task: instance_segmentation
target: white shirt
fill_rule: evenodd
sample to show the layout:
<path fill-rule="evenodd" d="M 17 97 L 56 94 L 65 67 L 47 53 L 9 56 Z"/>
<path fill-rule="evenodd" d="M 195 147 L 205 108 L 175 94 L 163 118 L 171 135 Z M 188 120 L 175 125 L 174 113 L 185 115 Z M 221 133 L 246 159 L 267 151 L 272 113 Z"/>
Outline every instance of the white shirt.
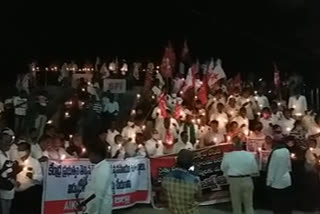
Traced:
<path fill-rule="evenodd" d="M 22 116 L 26 116 L 27 106 L 27 98 L 22 98 L 18 96 L 13 98 L 13 103 L 15 111 L 15 115 Z"/>
<path fill-rule="evenodd" d="M 262 132 L 267 136 L 272 136 L 273 132 L 273 128 L 269 125 L 271 124 L 274 125 L 276 121 L 273 120 L 271 116 L 270 118 L 266 119 L 264 118 L 260 118 L 260 122 L 262 123 L 263 127 Z"/>
<path fill-rule="evenodd" d="M 236 107 L 232 108 L 231 106 L 227 105 L 226 110 L 226 112 L 231 119 L 235 118 L 238 114 L 239 109 Z"/>
<path fill-rule="evenodd" d="M 152 138 L 147 141 L 146 140 L 145 147 L 146 151 L 149 157 L 153 157 L 160 156 L 164 154 L 164 147 L 162 143 L 162 141 L 160 141 L 156 140 Z M 155 146 L 158 145 L 158 148 Z"/>
<path fill-rule="evenodd" d="M 87 204 L 86 213 L 95 214 L 112 214 L 112 186 L 113 176 L 111 167 L 109 163 L 105 160 L 104 160 L 99 163 L 95 165 L 91 175 L 88 180 L 88 183 L 85 189 L 85 198 L 87 198 L 93 194 L 95 194 L 95 198 Z"/>
<path fill-rule="evenodd" d="M 152 91 L 158 98 L 160 96 L 162 92 L 161 89 L 156 86 L 153 86 Z"/>
<path fill-rule="evenodd" d="M 127 126 L 123 128 L 121 134 L 124 138 L 124 139 L 128 140 L 127 139 L 131 138 L 131 142 L 135 142 L 135 139 L 136 133 L 142 133 L 142 131 L 140 127 L 136 125 L 132 128 L 131 126 Z"/>
<path fill-rule="evenodd" d="M 114 102 L 110 103 L 112 102 L 107 103 L 104 107 L 103 113 L 104 112 L 113 113 L 117 112 L 116 115 L 118 115 L 119 109 L 119 103 L 115 101 Z"/>
<path fill-rule="evenodd" d="M 305 115 L 305 113 L 307 110 L 307 104 L 306 97 L 302 95 L 298 97 L 298 99 L 297 100 L 296 96 L 291 96 L 289 99 L 288 107 L 289 109 L 293 108 L 293 115 L 300 116 Z"/>
<path fill-rule="evenodd" d="M 39 159 L 42 157 L 43 157 L 43 152 L 39 144 L 32 144 L 31 147 L 31 156 L 36 159 L 38 160 Z"/>
<path fill-rule="evenodd" d="M 111 145 L 111 156 L 112 158 L 123 159 L 125 158 L 125 150 L 123 146 L 119 144 L 115 144 L 115 143 Z M 116 158 L 115 155 L 116 155 L 119 150 L 119 154 Z"/>
<path fill-rule="evenodd" d="M 245 126 L 241 129 L 243 133 L 248 134 L 249 132 L 249 122 L 248 118 L 243 118 L 242 116 L 238 116 L 234 118 L 232 122 L 233 122 L 233 121 L 238 123 L 239 128 L 243 125 Z"/>
<path fill-rule="evenodd" d="M 228 124 L 229 120 L 228 115 L 225 113 L 224 112 L 220 113 L 216 112 L 217 113 L 212 114 L 210 118 L 210 122 L 211 121 L 215 120 L 219 122 L 218 127 L 219 133 L 223 133 L 222 134 L 226 133 L 226 125 Z"/>
<path fill-rule="evenodd" d="M 193 150 L 193 145 L 189 142 L 186 143 L 186 144 L 181 141 L 180 141 L 175 144 L 174 145 L 173 150 L 174 154 L 176 154 L 180 152 L 181 150 L 185 149 L 189 150 Z"/>
<path fill-rule="evenodd" d="M 0 190 L 0 199 L 4 199 L 11 200 L 14 198 L 14 188 L 11 190 Z M 4 165 L 4 164 L 8 159 L 9 161 L 9 158 L 8 153 L 4 154 L 1 150 L 0 153 L 0 168 L 2 169 Z"/>
<path fill-rule="evenodd" d="M 277 122 L 277 124 L 281 126 L 282 130 L 282 133 L 286 135 L 289 135 L 291 131 L 294 127 L 295 120 L 292 118 L 286 119 L 288 118 L 283 117 L 282 119 Z"/>
<path fill-rule="evenodd" d="M 216 144 L 220 144 L 224 142 L 225 140 L 224 135 L 220 133 L 215 133 L 211 131 L 209 131 L 206 135 L 203 140 L 205 141 L 205 145 L 211 145 L 212 143 L 216 145 Z"/>
<path fill-rule="evenodd" d="M 19 159 L 18 152 L 18 147 L 15 143 L 13 144 L 12 144 L 8 152 L 9 156 L 9 158 L 11 161 L 15 161 Z"/>
<path fill-rule="evenodd" d="M 41 166 L 38 160 L 35 159 L 30 156 L 27 160 L 23 161 L 19 160 L 20 163 L 18 164 L 24 167 L 22 171 L 17 175 L 17 180 L 21 185 L 15 190 L 19 192 L 27 190 L 29 188 L 38 184 L 41 184 L 43 177 Z M 30 172 L 33 174 L 33 178 L 31 179 L 25 175 Z"/>
<path fill-rule="evenodd" d="M 109 129 L 108 129 L 106 137 L 106 141 L 111 145 L 113 145 L 115 141 L 113 140 L 115 140 L 115 136 L 119 135 L 120 133 L 116 130 L 112 131 Z"/>
<path fill-rule="evenodd" d="M 254 152 L 256 152 L 260 149 L 258 148 L 262 149 L 265 144 L 265 141 L 266 135 L 262 133 L 256 134 L 255 132 L 251 132 L 249 136 L 247 138 L 247 151 Z"/>
<path fill-rule="evenodd" d="M 228 176 L 238 176 L 253 175 L 258 173 L 258 169 L 257 162 L 254 155 L 252 153 L 245 151 L 232 151 L 234 152 L 226 153 L 224 154 L 223 159 L 221 165 L 221 169 L 227 177 Z"/>
<path fill-rule="evenodd" d="M 254 120 L 255 116 L 254 118 L 254 110 L 258 109 L 257 108 L 255 100 L 251 97 L 247 98 L 241 97 L 239 100 L 239 105 L 242 106 L 246 103 L 250 102 L 252 103 L 247 104 L 245 107 L 247 111 L 247 116 L 249 120 Z"/>
<path fill-rule="evenodd" d="M 260 109 L 261 110 L 266 107 L 270 107 L 269 101 L 267 97 L 263 95 L 259 96 L 255 96 L 255 99 Z"/>
<path fill-rule="evenodd" d="M 267 186 L 269 186 L 276 189 L 283 189 L 288 187 L 291 186 L 291 178 L 290 174 L 291 168 L 291 162 L 289 150 L 285 148 L 281 148 L 283 149 L 278 149 L 272 152 L 271 158 L 270 160 L 269 167 L 267 170 L 268 174 L 267 175 Z"/>

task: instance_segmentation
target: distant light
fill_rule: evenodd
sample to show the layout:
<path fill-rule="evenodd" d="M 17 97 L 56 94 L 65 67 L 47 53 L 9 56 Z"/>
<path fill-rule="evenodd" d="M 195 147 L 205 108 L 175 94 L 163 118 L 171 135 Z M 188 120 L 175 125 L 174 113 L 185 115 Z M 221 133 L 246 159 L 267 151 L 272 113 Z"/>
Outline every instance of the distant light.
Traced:
<path fill-rule="evenodd" d="M 259 82 L 262 82 L 264 80 L 261 78 L 259 78 Z"/>
<path fill-rule="evenodd" d="M 52 124 L 54 122 L 52 120 L 48 120 L 47 123 L 48 124 Z"/>

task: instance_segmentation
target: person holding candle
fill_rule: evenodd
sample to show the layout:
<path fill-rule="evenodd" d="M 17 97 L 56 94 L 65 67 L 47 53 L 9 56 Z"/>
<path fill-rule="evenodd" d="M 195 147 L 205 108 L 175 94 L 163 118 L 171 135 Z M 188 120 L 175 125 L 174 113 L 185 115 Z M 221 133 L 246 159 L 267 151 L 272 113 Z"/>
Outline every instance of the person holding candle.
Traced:
<path fill-rule="evenodd" d="M 230 96 L 228 100 L 228 103 L 226 107 L 226 112 L 229 117 L 231 120 L 237 116 L 239 111 L 239 109 L 236 102 L 236 98 L 232 96 L 232 97 Z"/>
<path fill-rule="evenodd" d="M 237 123 L 242 132 L 246 135 L 250 134 L 249 133 L 249 119 L 247 117 L 247 112 L 246 108 L 242 107 L 239 112 L 239 115 L 233 119 L 234 122 L 238 122 Z"/>
<path fill-rule="evenodd" d="M 49 159 L 56 160 L 62 160 L 70 158 L 72 158 L 72 156 L 68 154 L 64 148 L 63 147 L 63 143 L 60 137 L 54 137 L 48 147 L 45 153 Z"/>
<path fill-rule="evenodd" d="M 268 98 L 264 95 L 263 94 L 263 90 L 261 89 L 260 88 L 257 92 L 257 96 L 256 94 L 255 99 L 261 111 L 263 108 L 267 108 L 265 107 L 269 108 L 270 106 Z"/>
<path fill-rule="evenodd" d="M 219 132 L 219 122 L 216 120 L 214 120 L 210 122 L 210 129 L 208 133 L 205 136 L 200 142 L 200 147 L 204 147 L 213 145 L 217 145 L 222 143 L 225 141 L 224 136 L 223 134 Z"/>
<path fill-rule="evenodd" d="M 163 155 L 164 151 L 164 149 L 161 139 L 160 141 L 160 136 L 157 130 L 153 130 L 152 133 L 152 138 L 147 141 L 146 140 L 145 146 L 148 157 L 154 157 Z"/>
<path fill-rule="evenodd" d="M 244 89 L 241 97 L 239 100 L 239 105 L 242 107 L 246 108 L 247 118 L 251 121 L 253 121 L 255 118 L 254 114 L 258 109 L 258 105 L 257 107 L 256 102 L 252 96 L 249 88 L 245 88 L 247 89 Z"/>
<path fill-rule="evenodd" d="M 115 121 L 111 121 L 110 127 L 107 131 L 106 136 L 106 141 L 111 145 L 115 144 L 114 143 L 115 137 L 116 136 L 120 134 L 118 131 L 117 129 L 116 131 L 116 123 Z"/>
<path fill-rule="evenodd" d="M 266 139 L 266 135 L 262 132 L 263 126 L 264 125 L 260 122 L 256 122 L 255 124 L 252 133 L 251 131 L 249 135 L 247 138 L 247 151 L 254 152 L 256 152 L 264 148 L 266 143 L 265 141 Z"/>
<path fill-rule="evenodd" d="M 111 144 L 111 158 L 118 159 L 123 159 L 125 156 L 124 142 L 123 137 L 119 134 L 114 137 L 114 142 L 115 143 Z"/>
<path fill-rule="evenodd" d="M 262 111 L 262 116 L 259 121 L 262 123 L 263 127 L 262 132 L 267 136 L 272 136 L 272 126 L 277 122 L 275 121 L 274 121 L 271 115 L 270 109 L 268 108 L 264 108 Z"/>
<path fill-rule="evenodd" d="M 135 143 L 135 138 L 137 133 L 142 133 L 142 132 L 141 128 L 134 123 L 132 119 L 131 119 L 127 122 L 127 126 L 125 126 L 122 130 L 121 134 L 124 138 L 126 140 L 130 142 Z"/>
<path fill-rule="evenodd" d="M 226 133 L 226 125 L 228 124 L 229 120 L 228 116 L 224 111 L 224 105 L 222 103 L 218 103 L 217 107 L 217 111 L 213 114 L 211 115 L 210 120 L 211 121 L 215 120 L 218 121 L 219 125 L 218 129 L 219 131 L 219 133 L 224 134 Z"/>
<path fill-rule="evenodd" d="M 180 135 L 180 140 L 176 143 L 174 144 L 173 148 L 173 152 L 174 154 L 178 154 L 180 151 L 185 149 L 189 150 L 193 150 L 193 144 L 189 141 L 188 140 L 188 136 L 187 132 L 183 131 Z"/>
<path fill-rule="evenodd" d="M 20 211 L 24 213 L 31 214 L 41 214 L 41 201 L 42 191 L 41 184 L 43 176 L 41 166 L 38 160 L 31 157 L 31 145 L 25 142 L 23 142 L 18 145 L 19 165 L 23 167 L 23 170 L 17 175 L 15 192 L 16 190 L 15 198 L 13 202 L 13 207 L 17 208 L 17 211 Z M 31 197 L 34 200 L 30 200 Z"/>
<path fill-rule="evenodd" d="M 293 109 L 293 115 L 297 117 L 301 117 L 301 116 L 305 115 L 305 114 L 307 110 L 307 101 L 305 96 L 300 94 L 300 92 L 295 92 L 297 93 L 289 98 L 288 107 L 289 109 Z"/>
<path fill-rule="evenodd" d="M 285 109 L 283 112 L 283 116 L 280 120 L 279 119 L 276 123 L 281 126 L 282 130 L 284 135 L 289 135 L 291 131 L 294 127 L 295 119 L 293 119 L 291 115 L 292 115 L 292 111 L 289 109 Z"/>

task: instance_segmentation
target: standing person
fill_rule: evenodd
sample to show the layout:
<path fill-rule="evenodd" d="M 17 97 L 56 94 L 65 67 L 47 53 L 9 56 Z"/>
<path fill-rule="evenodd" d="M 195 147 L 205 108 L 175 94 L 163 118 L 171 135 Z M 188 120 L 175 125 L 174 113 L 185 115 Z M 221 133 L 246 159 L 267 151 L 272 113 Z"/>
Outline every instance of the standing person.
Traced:
<path fill-rule="evenodd" d="M 43 177 L 42 172 L 41 166 L 38 160 L 31 157 L 31 147 L 29 143 L 23 142 L 18 145 L 19 165 L 23 167 L 23 169 L 17 176 L 16 192 L 13 207 L 15 207 L 17 211 L 20 211 L 24 213 L 33 214 L 41 214 L 41 197 L 42 193 L 40 185 Z M 29 200 L 31 198 L 34 200 Z"/>
<path fill-rule="evenodd" d="M 289 109 L 285 109 L 283 112 L 283 117 L 279 120 L 277 124 L 280 125 L 283 131 L 283 134 L 288 135 L 289 135 L 291 131 L 294 127 L 295 121 L 296 120 L 292 118 L 291 110 Z"/>
<path fill-rule="evenodd" d="M 219 122 L 215 120 L 214 120 L 210 122 L 210 129 L 206 135 L 204 136 L 203 140 L 200 141 L 200 147 L 204 147 L 207 146 L 220 144 L 224 142 L 225 141 L 224 136 L 224 135 L 220 133 L 218 128 L 219 126 Z"/>
<path fill-rule="evenodd" d="M 105 116 L 105 120 L 109 121 L 107 122 L 114 121 L 117 116 L 118 116 L 119 112 L 119 104 L 118 102 L 114 100 L 114 95 L 112 94 L 110 94 L 109 98 L 109 102 L 104 106 L 103 113 Z"/>
<path fill-rule="evenodd" d="M 133 143 L 135 143 L 136 134 L 138 133 L 142 133 L 142 129 L 133 122 L 133 120 L 129 120 L 127 123 L 127 127 L 126 125 L 122 130 L 121 134 L 124 138 L 127 142 L 127 140 Z"/>
<path fill-rule="evenodd" d="M 237 105 L 236 104 L 236 100 L 232 95 L 232 97 L 230 96 L 228 100 L 228 103 L 226 107 L 226 112 L 229 117 L 231 120 L 238 115 L 239 109 Z"/>
<path fill-rule="evenodd" d="M 88 183 L 85 189 L 84 198 L 87 200 L 91 198 L 91 200 L 86 203 L 82 202 L 80 206 L 86 207 L 86 213 L 95 214 L 112 214 L 112 179 L 113 181 L 112 169 L 110 165 L 106 160 L 106 153 L 105 146 L 103 145 L 97 140 L 96 144 L 91 144 L 88 150 L 89 159 L 91 163 L 95 164 L 94 168 L 91 173 L 91 175 L 88 180 Z"/>
<path fill-rule="evenodd" d="M 233 212 L 235 214 L 242 214 L 242 204 L 246 214 L 254 214 L 253 203 L 253 193 L 254 187 L 252 179 L 252 175 L 257 175 L 259 171 L 258 170 L 257 162 L 253 154 L 246 151 L 242 151 L 243 145 L 240 138 L 236 137 L 232 139 L 233 143 L 234 151 L 225 154 L 222 161 L 221 165 L 221 169 L 226 176 L 230 185 L 230 190 Z"/>
<path fill-rule="evenodd" d="M 217 107 L 217 111 L 211 115 L 210 120 L 210 121 L 217 120 L 219 125 L 218 128 L 220 134 L 225 134 L 226 132 L 226 125 L 228 124 L 229 120 L 228 116 L 224 111 L 224 105 L 222 103 L 218 103 Z"/>
<path fill-rule="evenodd" d="M 23 133 L 26 120 L 27 108 L 27 104 L 28 100 L 27 98 L 27 94 L 25 91 L 21 91 L 19 95 L 13 98 L 13 102 L 15 117 L 15 125 L 14 123 L 15 130 L 16 135 L 23 134 Z"/>
<path fill-rule="evenodd" d="M 160 141 L 160 136 L 157 130 L 156 129 L 152 131 L 152 135 L 151 139 L 147 140 L 145 144 L 146 151 L 148 156 L 150 157 L 154 157 L 163 155 L 164 153 L 164 149 L 161 139 Z"/>
<path fill-rule="evenodd" d="M 254 126 L 252 133 L 251 131 L 247 139 L 247 151 L 254 152 L 256 152 L 266 147 L 266 141 L 265 143 L 266 135 L 262 132 L 263 126 L 261 122 L 257 122 Z"/>
<path fill-rule="evenodd" d="M 198 202 L 201 198 L 201 188 L 200 179 L 189 172 L 190 167 L 193 165 L 193 153 L 190 151 L 184 149 L 179 152 L 177 160 L 177 167 L 165 176 L 162 183 L 162 187 L 168 201 L 168 208 L 170 214 L 199 214 L 198 206 Z"/>
<path fill-rule="evenodd" d="M 4 169 L 6 167 L 6 163 L 10 162 L 8 153 L 12 143 L 12 138 L 11 136 L 7 134 L 1 133 L 0 138 L 0 165 L 1 169 Z M 12 206 L 12 201 L 14 198 L 14 189 L 10 189 L 12 190 L 0 190 L 0 196 L 1 210 L 1 214 L 10 214 L 11 204 Z M 8 175 L 6 176 L 5 177 L 3 172 L 1 175 L 1 177 L 8 179 L 9 178 Z"/>
<path fill-rule="evenodd" d="M 193 149 L 193 144 L 189 141 L 188 140 L 188 136 L 187 132 L 183 131 L 180 136 L 180 140 L 176 143 L 174 144 L 173 149 L 173 153 L 176 154 L 180 152 L 180 151 L 184 149 L 191 150 Z"/>
<path fill-rule="evenodd" d="M 106 135 L 106 139 L 107 143 L 108 143 L 112 146 L 114 144 L 115 140 L 115 136 L 119 135 L 120 134 L 116 129 L 116 125 L 115 121 L 111 121 L 111 123 L 110 127 L 107 131 Z M 109 122 L 108 120 L 107 122 Z"/>
<path fill-rule="evenodd" d="M 292 206 L 290 198 L 292 193 L 291 190 L 292 181 L 290 173 L 291 171 L 291 164 L 290 153 L 286 146 L 287 145 L 282 141 L 278 143 L 270 154 L 267 166 L 267 179 L 266 184 L 270 189 L 271 194 L 272 206 L 273 213 L 278 214 L 288 214 L 292 213 Z"/>
<path fill-rule="evenodd" d="M 255 99 L 261 111 L 264 108 L 269 108 L 270 106 L 268 98 L 264 95 L 263 94 L 262 89 L 259 89 L 257 93 L 258 93 L 256 97 L 255 95 Z"/>
<path fill-rule="evenodd" d="M 44 128 L 46 124 L 47 118 L 46 113 L 47 109 L 48 99 L 45 91 L 42 91 L 37 98 L 37 107 L 38 109 L 37 113 L 38 113 L 37 117 L 35 121 L 35 126 L 34 126 L 37 130 L 37 139 L 38 141 L 44 132 Z"/>
<path fill-rule="evenodd" d="M 272 136 L 272 126 L 277 122 L 272 118 L 271 113 L 269 108 L 264 108 L 262 111 L 262 117 L 260 118 L 260 122 L 261 122 L 263 126 L 262 131 L 266 136 Z"/>
<path fill-rule="evenodd" d="M 247 112 L 246 108 L 242 107 L 239 112 L 239 116 L 235 117 L 233 120 L 235 123 L 236 121 L 238 125 L 242 132 L 247 135 L 249 134 L 249 120 L 247 116 L 246 117 L 247 113 Z"/>
<path fill-rule="evenodd" d="M 307 102 L 306 97 L 302 95 L 299 93 L 295 94 L 297 95 L 292 96 L 289 98 L 288 107 L 289 109 L 293 109 L 293 115 L 297 117 L 300 117 L 304 115 L 307 110 Z"/>

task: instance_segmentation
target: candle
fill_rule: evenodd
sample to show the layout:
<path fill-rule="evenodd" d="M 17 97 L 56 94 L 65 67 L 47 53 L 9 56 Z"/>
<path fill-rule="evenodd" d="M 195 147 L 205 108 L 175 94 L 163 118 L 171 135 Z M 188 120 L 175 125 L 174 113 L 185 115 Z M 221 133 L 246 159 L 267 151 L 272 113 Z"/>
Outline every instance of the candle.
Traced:
<path fill-rule="evenodd" d="M 254 94 L 258 94 L 258 90 L 257 92 L 255 89 Z"/>
<path fill-rule="evenodd" d="M 65 153 L 64 155 L 63 153 L 60 158 L 62 160 L 64 160 L 66 157 Z"/>
<path fill-rule="evenodd" d="M 85 88 L 80 89 L 84 92 L 85 92 Z"/>
<path fill-rule="evenodd" d="M 260 116 L 261 116 L 261 112 L 257 112 L 257 115 Z"/>
<path fill-rule="evenodd" d="M 153 94 L 151 98 L 154 99 L 155 99 L 155 96 Z"/>
<path fill-rule="evenodd" d="M 227 142 L 230 142 L 231 140 L 231 136 L 227 136 Z"/>
<path fill-rule="evenodd" d="M 213 140 L 214 143 L 217 143 L 217 139 L 218 141 L 217 137 L 214 137 Z"/>
<path fill-rule="evenodd" d="M 139 94 L 137 94 L 137 99 L 140 99 L 141 95 Z"/>
<path fill-rule="evenodd" d="M 140 149 L 144 146 L 141 144 L 139 144 L 138 147 Z"/>
<path fill-rule="evenodd" d="M 85 102 L 82 101 L 80 104 L 81 104 L 81 106 L 85 105 Z"/>
<path fill-rule="evenodd" d="M 260 77 L 258 81 L 260 82 L 264 79 L 261 78 Z"/>
<path fill-rule="evenodd" d="M 263 105 L 261 104 L 258 105 L 260 106 L 258 107 L 263 108 Z"/>
<path fill-rule="evenodd" d="M 65 117 L 67 118 L 71 117 L 70 116 L 69 112 L 65 112 Z"/>
<path fill-rule="evenodd" d="M 247 100 L 246 98 L 246 102 L 250 102 L 250 101 L 249 97 Z"/>
<path fill-rule="evenodd" d="M 52 120 L 48 120 L 47 123 L 48 124 L 52 124 L 54 122 Z"/>
<path fill-rule="evenodd" d="M 270 94 L 273 92 L 270 90 L 267 92 Z"/>
<path fill-rule="evenodd" d="M 112 146 L 108 146 L 107 148 L 109 152 L 111 148 L 111 147 Z"/>
<path fill-rule="evenodd" d="M 161 67 L 157 66 L 156 65 L 156 69 L 159 69 Z"/>
<path fill-rule="evenodd" d="M 86 153 L 86 148 L 82 148 L 82 153 Z"/>
<path fill-rule="evenodd" d="M 201 119 L 197 119 L 197 123 L 200 124 L 201 123 Z"/>
<path fill-rule="evenodd" d="M 281 106 L 281 102 L 276 103 L 279 105 L 277 106 Z"/>
<path fill-rule="evenodd" d="M 314 149 L 314 148 L 310 147 L 309 149 L 312 153 Z"/>
<path fill-rule="evenodd" d="M 289 128 L 288 126 L 286 129 L 287 132 L 290 132 L 291 130 L 290 126 Z"/>
<path fill-rule="evenodd" d="M 295 153 L 291 153 L 290 157 L 292 158 L 290 159 L 295 159 L 296 157 Z"/>
<path fill-rule="evenodd" d="M 194 99 L 197 100 L 198 98 L 198 96 L 194 96 Z"/>
<path fill-rule="evenodd" d="M 182 96 L 183 95 L 183 91 L 181 91 L 178 93 Z"/>
<path fill-rule="evenodd" d="M 196 141 L 196 144 L 199 144 L 200 142 L 200 140 L 198 138 Z"/>
<path fill-rule="evenodd" d="M 73 135 L 71 133 L 69 136 L 69 139 L 72 139 L 73 137 Z"/>
<path fill-rule="evenodd" d="M 292 108 L 295 109 L 296 107 L 296 105 L 293 105 Z"/>
<path fill-rule="evenodd" d="M 146 126 L 144 124 L 142 127 L 142 130 L 145 130 L 146 128 Z"/>
<path fill-rule="evenodd" d="M 258 151 L 261 152 L 262 150 L 261 146 L 260 148 L 259 146 Z"/>
<path fill-rule="evenodd" d="M 14 141 L 16 137 L 14 136 L 12 136 L 12 141 Z"/>
<path fill-rule="evenodd" d="M 136 114 L 136 110 L 134 108 L 131 112 L 131 115 L 135 115 Z"/>
<path fill-rule="evenodd" d="M 195 119 L 193 119 L 190 121 L 194 124 L 195 123 Z"/>

